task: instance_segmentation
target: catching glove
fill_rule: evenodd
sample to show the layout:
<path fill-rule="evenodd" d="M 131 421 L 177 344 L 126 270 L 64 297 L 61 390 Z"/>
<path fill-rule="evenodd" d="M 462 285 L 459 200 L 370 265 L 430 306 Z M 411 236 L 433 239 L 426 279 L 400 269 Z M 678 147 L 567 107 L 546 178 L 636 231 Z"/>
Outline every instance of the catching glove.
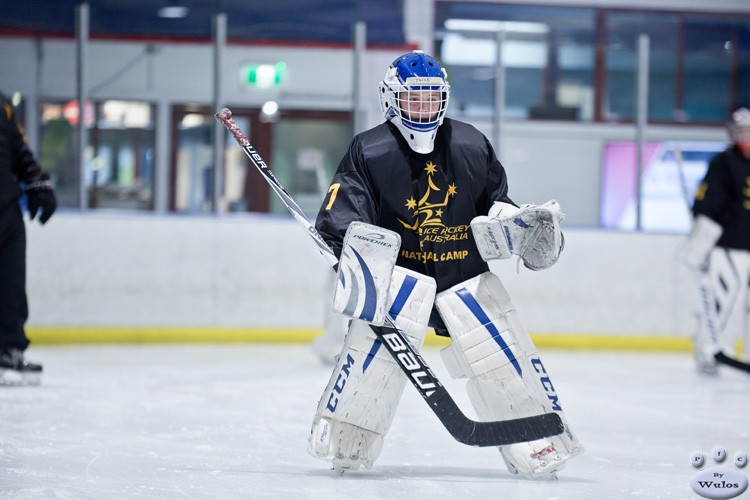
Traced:
<path fill-rule="evenodd" d="M 516 255 L 520 256 L 527 268 L 534 270 L 546 269 L 556 263 L 564 245 L 560 224 L 564 217 L 559 205 L 554 199 L 542 205 L 523 205 L 519 208 L 506 203 L 496 202 L 490 210 L 488 216 L 480 216 L 473 219 L 471 223 L 472 230 L 478 249 L 484 261 L 507 258 Z"/>

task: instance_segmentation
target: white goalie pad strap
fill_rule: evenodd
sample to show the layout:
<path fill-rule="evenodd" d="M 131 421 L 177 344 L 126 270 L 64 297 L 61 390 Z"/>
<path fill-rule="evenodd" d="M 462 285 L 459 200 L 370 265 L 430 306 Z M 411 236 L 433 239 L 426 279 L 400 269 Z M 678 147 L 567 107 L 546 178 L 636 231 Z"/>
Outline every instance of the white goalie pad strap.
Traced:
<path fill-rule="evenodd" d="M 356 320 L 351 323 L 344 346 L 330 380 L 318 405 L 308 446 L 309 453 L 318 458 L 333 461 L 335 467 L 347 468 L 370 467 L 379 455 L 383 437 L 389 429 L 407 380 L 403 373 L 381 342 L 366 323 Z M 389 313 L 415 348 L 420 349 L 423 343 L 436 291 L 435 281 L 431 278 L 397 266 L 391 281 L 389 295 Z"/>
<path fill-rule="evenodd" d="M 542 205 L 523 205 L 519 208 L 506 203 L 496 202 L 490 210 L 488 216 L 473 219 L 471 225 L 477 247 L 484 260 L 501 259 L 516 255 L 520 256 L 527 268 L 538 270 L 548 268 L 557 261 L 563 246 L 563 239 L 560 224 L 564 217 L 559 205 L 554 199 Z"/>
<path fill-rule="evenodd" d="M 560 469 L 565 460 L 583 452 L 583 448 L 571 430 L 564 416 L 556 391 L 529 335 L 518 319 L 518 315 L 498 277 L 488 272 L 459 284 L 437 295 L 436 305 L 452 339 L 451 354 L 447 356 L 462 375 L 468 377 L 467 392 L 479 418 L 484 421 L 503 420 L 553 412 L 558 413 L 563 420 L 565 432 L 559 436 L 503 447 L 501 452 L 510 470 L 529 477 L 547 474 Z"/>
<path fill-rule="evenodd" d="M 333 301 L 333 310 L 348 317 L 381 326 L 385 318 L 389 287 L 401 242 L 398 234 L 380 227 L 360 222 L 351 222 L 344 239 Z"/>
<path fill-rule="evenodd" d="M 676 258 L 687 267 L 693 270 L 698 270 L 706 264 L 710 253 L 720 238 L 723 232 L 722 226 L 710 218 L 701 214 L 695 218 L 692 231 L 686 243 L 679 251 Z"/>

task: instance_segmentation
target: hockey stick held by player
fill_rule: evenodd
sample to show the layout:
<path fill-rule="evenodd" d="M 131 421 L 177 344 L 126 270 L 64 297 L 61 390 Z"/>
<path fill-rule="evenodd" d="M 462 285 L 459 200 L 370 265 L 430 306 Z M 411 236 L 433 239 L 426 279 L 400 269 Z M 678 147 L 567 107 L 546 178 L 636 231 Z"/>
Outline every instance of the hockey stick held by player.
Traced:
<path fill-rule="evenodd" d="M 490 272 L 486 260 L 518 255 L 530 269 L 545 269 L 557 261 L 563 246 L 561 207 L 554 200 L 542 205 L 517 205 L 509 198 L 506 174 L 487 139 L 472 126 L 445 117 L 451 92 L 446 72 L 436 60 L 418 50 L 394 60 L 379 87 L 380 105 L 386 122 L 356 136 L 341 161 L 315 223 L 320 235 L 343 258 L 349 254 L 347 238 L 351 223 L 363 222 L 395 233 L 401 238 L 388 299 L 389 313 L 418 350 L 429 326 L 453 341 L 444 355 L 453 375 L 466 377 L 469 397 L 482 421 L 503 421 L 543 414 L 560 416 L 565 430 L 558 436 L 502 445 L 499 450 L 509 470 L 529 478 L 551 476 L 584 450 L 565 420 L 558 394 L 499 279 Z M 377 458 L 401 395 L 404 377 L 409 378 L 408 370 L 400 373 L 381 357 L 380 337 L 374 339 L 359 319 L 354 320 L 315 417 L 309 452 L 339 468 L 370 467 Z M 352 367 L 365 364 L 365 360 L 374 360 L 363 373 Z M 334 412 L 326 404 L 332 400 L 338 401 Z M 332 432 L 338 441 L 325 441 Z"/>
<path fill-rule="evenodd" d="M 394 300 L 394 305 L 385 316 L 384 327 L 367 324 L 376 337 L 377 342 L 373 342 L 372 349 L 378 348 L 368 353 L 368 361 L 382 345 L 419 393 L 450 434 L 459 442 L 474 446 L 497 446 L 533 440 L 560 434 L 564 430 L 560 416 L 555 413 L 548 413 L 502 421 L 476 422 L 466 417 L 408 339 L 405 333 L 396 325 L 395 320 L 416 285 L 417 277 L 412 277 L 403 289 L 406 293 L 402 295 L 400 291 Z M 215 114 L 216 119 L 227 128 L 252 162 L 317 246 L 323 256 L 333 268 L 339 268 L 339 262 L 336 252 L 331 248 L 304 215 L 302 211 L 231 118 L 231 110 L 224 108 Z M 346 361 L 341 369 L 348 368 L 349 356 L 338 356 Z M 357 454 L 360 463 L 367 463 L 368 458 Z M 344 384 L 336 384 L 335 389 L 343 390 Z M 346 468 L 356 468 L 349 463 Z M 369 360 L 362 368 L 369 365 Z M 338 452 L 333 455 L 338 457 Z"/>

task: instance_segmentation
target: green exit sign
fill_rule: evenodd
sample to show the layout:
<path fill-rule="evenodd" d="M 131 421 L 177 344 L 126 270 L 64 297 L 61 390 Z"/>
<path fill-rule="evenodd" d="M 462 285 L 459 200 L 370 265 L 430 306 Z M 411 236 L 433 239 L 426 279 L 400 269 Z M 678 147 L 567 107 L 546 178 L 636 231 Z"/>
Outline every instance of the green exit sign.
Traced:
<path fill-rule="evenodd" d="M 246 86 L 264 89 L 278 87 L 283 83 L 286 69 L 286 63 L 282 61 L 275 64 L 254 64 L 244 65 L 241 69 L 241 81 Z"/>

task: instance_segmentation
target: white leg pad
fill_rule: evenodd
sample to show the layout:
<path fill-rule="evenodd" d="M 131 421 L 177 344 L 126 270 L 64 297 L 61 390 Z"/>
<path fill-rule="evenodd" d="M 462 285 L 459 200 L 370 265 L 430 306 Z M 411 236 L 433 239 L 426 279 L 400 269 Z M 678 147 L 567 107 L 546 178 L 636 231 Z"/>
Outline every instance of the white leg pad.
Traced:
<path fill-rule="evenodd" d="M 500 452 L 509 470 L 528 478 L 549 476 L 562 469 L 566 461 L 585 451 L 571 430 L 561 408 L 557 394 L 530 337 L 520 322 L 512 302 L 497 276 L 489 272 L 466 281 L 437 295 L 436 305 L 452 339 L 451 352 L 442 354 L 444 360 L 449 359 L 453 366 L 449 371 L 452 376 L 457 373 L 468 377 L 467 393 L 481 421 L 503 420 L 553 412 L 561 416 L 565 429 L 561 435 L 529 442 L 500 447 Z"/>
<path fill-rule="evenodd" d="M 358 469 L 361 465 L 369 469 L 378 457 L 383 445 L 383 438 L 389 429 L 407 380 L 400 368 L 366 323 L 355 319 L 351 324 L 341 353 L 316 411 L 308 444 L 308 451 L 313 457 L 332 462 L 334 469 Z M 388 307 L 390 315 L 416 349 L 420 349 L 424 340 L 436 290 L 435 281 L 431 278 L 397 266 L 390 286 Z"/>
<path fill-rule="evenodd" d="M 700 322 L 698 332 L 694 341 L 694 354 L 698 370 L 704 373 L 713 374 L 717 373 L 717 365 L 713 355 L 721 351 L 732 358 L 737 355 L 736 344 L 739 339 L 743 339 L 745 353 L 748 353 L 747 337 L 750 326 L 748 322 L 748 288 L 750 280 L 750 252 L 743 250 L 728 249 L 716 247 L 710 252 L 708 268 L 699 269 L 696 273 L 699 290 Z"/>

